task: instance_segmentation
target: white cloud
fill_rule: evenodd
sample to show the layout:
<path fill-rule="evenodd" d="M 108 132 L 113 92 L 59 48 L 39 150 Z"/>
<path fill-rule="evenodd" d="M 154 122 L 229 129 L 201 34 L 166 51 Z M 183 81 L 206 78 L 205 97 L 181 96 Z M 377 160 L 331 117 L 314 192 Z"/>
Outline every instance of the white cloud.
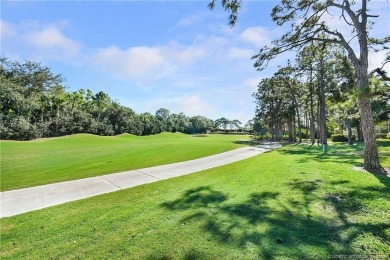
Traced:
<path fill-rule="evenodd" d="M 357 56 L 361 55 L 360 54 L 360 49 L 357 34 L 347 13 L 344 14 L 345 19 L 343 18 L 341 10 L 338 8 L 333 7 L 328 10 L 328 12 L 324 13 L 321 20 L 325 22 L 329 27 L 330 31 L 337 31 L 342 34 L 348 43 L 354 50 Z M 368 29 L 369 37 L 377 37 L 381 38 L 389 35 L 390 31 L 390 25 L 388 21 L 390 6 L 387 2 L 372 1 L 367 4 L 368 6 L 368 13 L 371 15 L 379 15 L 379 17 L 375 17 L 369 18 L 369 22 L 374 22 L 371 29 Z M 357 9 L 361 7 L 361 2 L 358 1 L 353 7 L 352 5 L 353 10 L 357 11 Z M 375 61 L 381 54 L 370 53 L 370 57 L 372 55 L 374 63 Z"/>
<path fill-rule="evenodd" d="M 12 25 L 2 20 L 0 20 L 0 35 L 1 39 L 9 38 L 15 36 L 16 33 Z"/>
<path fill-rule="evenodd" d="M 250 49 L 239 48 L 237 47 L 233 47 L 229 49 L 227 53 L 227 58 L 234 60 L 240 59 L 244 59 L 248 60 L 255 54 L 254 50 Z"/>
<path fill-rule="evenodd" d="M 369 30 L 369 34 L 376 34 L 375 37 L 378 35 L 384 36 L 389 33 L 390 27 L 388 20 L 390 8 L 388 1 L 371 1 L 367 3 L 368 14 L 373 15 L 379 15 L 379 17 L 370 17 L 368 18 L 370 22 L 374 22 L 373 30 Z M 342 11 L 338 8 L 332 7 L 328 9 L 328 12 L 324 13 L 321 21 L 325 21 L 331 30 L 336 30 L 343 34 L 346 39 L 349 39 L 349 37 L 354 37 L 357 33 L 352 33 L 353 29 L 353 26 L 347 23 L 353 24 L 347 13 L 344 13 L 344 18 L 342 15 Z M 352 10 L 356 11 L 361 8 L 361 1 L 356 1 L 355 5 L 351 5 Z"/>
<path fill-rule="evenodd" d="M 259 48 L 270 44 L 274 35 L 274 32 L 264 27 L 250 27 L 242 32 L 240 36 L 241 40 L 252 43 L 253 44 L 257 47 Z"/>
<path fill-rule="evenodd" d="M 68 55 L 76 55 L 80 50 L 80 44 L 73 40 L 65 36 L 62 31 L 58 28 L 52 25 L 33 31 L 27 34 L 26 37 L 29 43 L 34 46 L 42 50 L 57 50 L 63 54 L 64 53 Z"/>
<path fill-rule="evenodd" d="M 192 45 L 186 46 L 178 43 L 178 42 L 172 41 L 174 42 L 171 42 L 165 46 L 161 47 L 161 51 L 164 56 L 166 59 L 171 61 L 172 62 L 178 63 L 186 65 L 189 65 L 198 61 L 206 57 L 207 55 L 207 49 L 204 47 L 200 45 Z"/>
<path fill-rule="evenodd" d="M 188 95 L 179 96 L 160 98 L 162 99 L 157 99 L 149 101 L 144 110 L 151 111 L 155 111 L 162 107 L 169 109 L 171 113 L 178 113 L 182 112 L 188 116 L 192 116 L 201 115 L 212 118 L 218 109 L 215 105 L 211 104 L 205 100 L 198 94 L 190 94 Z"/>
<path fill-rule="evenodd" d="M 193 116 L 198 115 L 207 115 L 211 116 L 216 110 L 216 108 L 211 104 L 202 99 L 200 96 L 196 95 L 191 95 L 187 96 L 181 97 L 175 102 L 174 101 L 176 107 L 177 104 L 177 110 L 183 111 L 185 114 Z"/>
<path fill-rule="evenodd" d="M 175 87 L 177 89 L 192 89 L 207 85 L 211 82 L 215 81 L 215 75 L 198 73 L 194 71 L 186 71 L 182 72 L 178 71 L 175 74 L 170 77 L 171 83 L 170 81 L 171 86 Z"/>
<path fill-rule="evenodd" d="M 202 35 L 198 35 L 191 44 L 184 45 L 176 41 L 171 41 L 164 45 L 156 46 L 135 46 L 124 49 L 114 46 L 99 49 L 95 51 L 91 58 L 91 63 L 119 78 L 130 81 L 134 80 L 141 84 L 146 83 L 149 85 L 153 81 L 165 78 L 171 78 L 174 82 L 178 74 L 182 78 L 189 73 L 201 70 L 200 68 L 206 67 L 210 69 L 211 64 L 218 63 L 226 66 L 227 62 L 231 62 L 238 59 L 246 59 L 249 61 L 254 52 L 253 50 L 234 47 L 234 42 L 224 37 L 214 35 L 207 37 Z M 225 47 L 230 49 L 227 53 Z M 205 78 L 203 74 L 198 77 Z"/>
<path fill-rule="evenodd" d="M 97 50 L 91 59 L 94 64 L 122 79 L 129 80 L 135 80 L 145 82 L 145 80 L 148 82 L 174 75 L 180 70 L 184 70 L 184 67 L 188 66 L 200 60 L 206 56 L 206 50 L 197 46 L 186 46 L 173 42 L 172 42 L 164 46 L 157 46 L 153 47 L 143 46 L 136 46 L 123 50 L 115 46 L 110 47 Z"/>
<path fill-rule="evenodd" d="M 29 59 L 41 61 L 58 60 L 72 59 L 79 55 L 82 47 L 80 43 L 65 35 L 63 31 L 69 24 L 65 21 L 60 21 L 56 23 L 46 25 L 42 25 L 40 22 L 33 20 L 24 20 L 18 23 L 9 23 L 3 20 L 0 20 L 1 32 L 2 53 L 8 57 L 14 57 L 19 56 L 24 58 L 22 59 Z"/>
<path fill-rule="evenodd" d="M 114 46 L 98 50 L 93 58 L 94 62 L 107 71 L 125 77 L 140 77 L 146 76 L 151 73 L 158 73 L 159 68 L 163 67 L 164 61 L 159 49 L 142 46 L 130 48 L 126 50 L 122 50 Z"/>
<path fill-rule="evenodd" d="M 197 14 L 195 15 L 191 15 L 184 18 L 180 20 L 177 24 L 178 26 L 183 27 L 189 26 L 193 24 L 198 23 L 203 19 L 203 15 L 201 14 Z"/>
<path fill-rule="evenodd" d="M 250 78 L 244 81 L 244 85 L 248 86 L 251 90 L 252 92 L 256 92 L 257 91 L 257 87 L 259 83 L 263 77 L 258 77 L 260 78 Z"/>
<path fill-rule="evenodd" d="M 385 61 L 386 55 L 386 51 L 382 51 L 380 52 L 370 52 L 369 57 L 369 72 L 379 67 L 380 68 L 381 68 L 384 61 Z M 390 73 L 390 64 L 388 63 L 383 69 L 389 73 Z"/>

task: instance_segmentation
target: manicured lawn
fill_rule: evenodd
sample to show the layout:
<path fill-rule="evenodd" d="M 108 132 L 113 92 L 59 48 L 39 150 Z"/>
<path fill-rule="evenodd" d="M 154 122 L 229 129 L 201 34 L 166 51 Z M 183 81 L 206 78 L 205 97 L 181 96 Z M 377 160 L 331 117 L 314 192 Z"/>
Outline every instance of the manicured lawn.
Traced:
<path fill-rule="evenodd" d="M 198 173 L 145 185 L 0 220 L 2 259 L 121 259 L 327 259 L 331 257 L 354 255 L 362 257 L 373 254 L 386 260 L 390 253 L 390 178 L 351 170 L 361 162 L 362 145 L 349 147 L 341 144 L 331 144 L 326 154 L 318 146 L 287 145 L 280 149 L 232 164 Z M 381 163 L 389 168 L 390 141 L 380 141 Z"/>
<path fill-rule="evenodd" d="M 126 134 L 112 137 L 106 137 L 82 134 L 57 138 L 44 139 L 32 141 L 0 141 L 1 151 L 1 190 L 8 190 L 70 180 L 147 167 L 194 159 L 230 150 L 242 146 L 234 141 L 248 138 L 248 136 L 230 135 L 209 135 L 205 137 L 195 137 L 182 134 L 163 133 L 158 135 L 140 137 Z"/>

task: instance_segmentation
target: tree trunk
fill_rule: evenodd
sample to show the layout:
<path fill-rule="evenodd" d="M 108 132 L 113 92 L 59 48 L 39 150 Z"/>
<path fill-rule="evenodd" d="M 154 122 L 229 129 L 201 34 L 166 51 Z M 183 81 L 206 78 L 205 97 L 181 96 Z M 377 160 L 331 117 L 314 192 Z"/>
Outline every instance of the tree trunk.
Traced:
<path fill-rule="evenodd" d="M 271 140 L 274 140 L 275 136 L 275 118 L 274 114 L 275 114 L 274 110 L 273 101 L 271 103 L 270 110 L 270 114 L 271 118 L 270 122 L 271 136 Z"/>
<path fill-rule="evenodd" d="M 311 144 L 314 145 L 315 143 L 315 120 L 314 111 L 313 92 L 313 86 L 312 79 L 313 69 L 311 66 L 310 75 L 309 83 L 310 101 L 310 134 Z M 312 64 L 311 65 L 312 67 Z"/>
<path fill-rule="evenodd" d="M 276 127 L 275 131 L 276 130 L 275 134 L 276 138 L 276 140 L 280 140 L 280 136 L 279 132 L 280 132 L 279 120 L 280 122 L 279 118 L 276 118 Z"/>
<path fill-rule="evenodd" d="M 292 122 L 291 117 L 288 117 L 287 120 L 288 130 L 289 138 L 289 142 L 293 142 L 293 135 L 292 126 Z"/>
<path fill-rule="evenodd" d="M 363 141 L 364 139 L 363 140 L 363 135 L 362 130 L 360 125 L 359 124 L 356 128 L 357 132 L 357 140 L 359 141 Z"/>
<path fill-rule="evenodd" d="M 348 118 L 346 119 L 346 123 L 348 138 L 348 143 L 349 145 L 353 145 L 352 132 L 351 126 L 351 122 L 350 118 Z"/>
<path fill-rule="evenodd" d="M 294 144 L 296 141 L 296 129 L 295 118 L 295 114 L 293 114 L 292 117 L 292 131 L 293 137 L 292 135 L 293 139 Z"/>
<path fill-rule="evenodd" d="M 352 49 L 347 50 L 354 66 L 357 78 L 357 82 L 359 97 L 359 107 L 361 118 L 361 123 L 365 147 L 364 156 L 364 169 L 381 169 L 376 141 L 375 128 L 372 116 L 371 104 L 369 91 L 368 72 L 368 43 L 367 24 L 368 20 L 367 9 L 367 0 L 362 0 L 362 7 L 360 11 L 361 18 L 361 22 L 355 26 L 359 42 L 360 50 L 360 56 L 358 60 L 355 55 L 354 57 Z"/>
<path fill-rule="evenodd" d="M 310 140 L 312 145 L 316 144 L 315 143 L 315 120 L 314 113 L 313 104 L 311 101 L 310 116 Z"/>
<path fill-rule="evenodd" d="M 327 135 L 326 116 L 326 112 L 325 93 L 325 78 L 324 80 L 325 75 L 325 71 L 323 57 L 321 57 L 320 64 L 320 113 L 321 131 L 322 143 L 323 145 L 327 145 Z"/>
<path fill-rule="evenodd" d="M 307 112 L 305 110 L 305 123 L 306 137 L 305 136 L 306 142 L 308 141 L 309 129 L 309 120 Z"/>
<path fill-rule="evenodd" d="M 365 96 L 361 96 L 359 100 L 359 106 L 361 118 L 362 129 L 365 147 L 364 154 L 364 169 L 380 169 L 381 167 L 379 161 L 378 151 L 376 141 L 375 127 L 373 121 L 371 109 L 371 103 L 369 98 Z"/>
<path fill-rule="evenodd" d="M 321 133 L 322 133 L 321 129 L 322 125 L 321 122 L 320 105 L 320 99 L 319 97 L 317 104 L 317 145 L 321 145 L 320 144 L 322 141 Z"/>
<path fill-rule="evenodd" d="M 343 135 L 343 131 L 344 127 L 342 119 L 340 117 L 339 122 L 339 134 L 342 135 Z M 349 120 L 348 118 L 347 120 Z"/>
<path fill-rule="evenodd" d="M 294 101 L 296 109 L 295 109 L 297 117 L 298 133 L 299 139 L 299 143 L 302 143 L 302 136 L 301 125 L 299 111 L 298 103 L 295 99 L 294 97 Z"/>

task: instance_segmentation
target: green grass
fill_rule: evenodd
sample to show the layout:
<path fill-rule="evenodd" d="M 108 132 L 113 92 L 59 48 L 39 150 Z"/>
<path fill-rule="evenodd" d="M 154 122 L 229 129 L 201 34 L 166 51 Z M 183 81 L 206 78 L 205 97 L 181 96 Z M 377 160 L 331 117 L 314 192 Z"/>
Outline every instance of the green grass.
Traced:
<path fill-rule="evenodd" d="M 350 146 L 338 144 L 331 145 L 325 154 L 318 146 L 292 145 L 239 162 L 205 171 L 124 190 L 0 220 L 2 259 L 172 259 L 325 259 L 337 255 L 369 256 L 373 254 L 384 259 L 390 255 L 390 178 L 352 170 L 353 166 L 361 164 L 362 145 Z M 385 155 L 390 152 L 390 141 L 380 141 L 381 162 L 386 167 L 390 167 L 390 160 Z"/>
<path fill-rule="evenodd" d="M 81 134 L 57 138 L 42 139 L 33 141 L 0 141 L 1 149 L 1 191 L 28 187 L 101 175 L 111 173 L 165 164 L 194 159 L 230 150 L 242 146 L 234 141 L 248 138 L 248 136 L 216 135 L 209 135 L 205 138 L 193 137 L 179 133 L 164 133 L 156 135 L 140 137 L 126 134 L 112 137 L 104 137 L 85 134 Z"/>

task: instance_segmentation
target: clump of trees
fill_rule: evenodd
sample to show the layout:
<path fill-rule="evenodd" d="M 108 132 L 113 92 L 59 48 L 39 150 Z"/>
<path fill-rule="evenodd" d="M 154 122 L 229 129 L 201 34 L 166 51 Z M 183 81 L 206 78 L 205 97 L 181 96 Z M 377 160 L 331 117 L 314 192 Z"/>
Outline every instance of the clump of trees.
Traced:
<path fill-rule="evenodd" d="M 48 67 L 44 67 L 40 63 L 29 61 L 22 63 L 10 61 L 3 57 L 0 61 L 0 127 L 1 139 L 20 140 L 29 140 L 37 138 L 60 136 L 79 133 L 88 133 L 100 135 L 115 135 L 125 133 L 137 135 L 150 135 L 165 132 L 179 132 L 191 134 L 220 131 L 222 122 L 224 130 L 241 129 L 239 120 L 231 120 L 224 118 L 214 121 L 203 116 L 189 117 L 182 113 L 178 114 L 172 113 L 167 109 L 161 107 L 154 115 L 149 112 L 138 114 L 130 108 L 123 106 L 102 91 L 94 93 L 90 90 L 67 91 L 63 84 L 64 80 L 61 75 L 53 74 Z"/>
<path fill-rule="evenodd" d="M 363 141 L 363 136 L 360 115 L 357 102 L 358 96 L 354 87 L 355 83 L 354 71 L 352 65 L 339 48 L 327 45 L 319 52 L 319 46 L 313 44 L 307 46 L 297 53 L 295 65 L 289 64 L 279 69 L 272 77 L 261 80 L 256 91 L 253 95 L 257 104 L 254 122 L 257 131 L 264 137 L 274 140 L 287 140 L 291 142 L 302 142 L 302 138 L 307 138 L 310 143 L 326 145 L 329 137 L 337 141 L 345 140 L 351 145 L 355 139 Z M 373 118 L 376 123 L 387 122 L 390 118 L 390 97 L 389 84 L 379 76 L 373 76 L 370 80 L 370 93 Z"/>
<path fill-rule="evenodd" d="M 320 45 L 320 55 L 326 55 L 321 49 L 328 45 L 341 47 L 352 67 L 354 78 L 354 93 L 356 94 L 357 106 L 359 110 L 361 127 L 365 146 L 364 155 L 364 169 L 381 170 L 377 149 L 373 105 L 376 95 L 373 95 L 369 79 L 376 75 L 386 81 L 390 80 L 383 69 L 384 65 L 390 61 L 390 53 L 388 53 L 383 66 L 368 72 L 369 50 L 378 51 L 389 49 L 390 37 L 378 38 L 372 37 L 371 30 L 373 23 L 372 19 L 379 16 L 370 13 L 367 0 L 358 1 L 342 0 L 315 1 L 309 0 L 283 0 L 273 8 L 271 15 L 273 21 L 279 26 L 290 25 L 290 30 L 280 38 L 274 41 L 271 46 L 263 46 L 258 54 L 254 56 L 256 69 L 261 70 L 267 67 L 268 63 L 280 54 L 291 51 L 297 51 L 312 44 Z M 241 0 L 222 0 L 221 5 L 230 13 L 229 24 L 233 26 L 236 22 Z M 350 31 L 346 33 L 337 28 L 333 28 L 327 20 L 327 15 L 339 18 Z M 323 124 L 325 103 L 321 103 L 325 98 L 320 97 L 319 121 L 322 122 L 321 135 L 325 135 L 326 128 Z M 320 95 L 325 94 L 325 71 L 320 78 Z M 209 7 L 213 9 L 217 0 L 211 0 Z M 327 145 L 325 137 L 321 137 L 323 145 Z M 320 57 L 320 61 L 324 62 L 327 60 Z"/>
<path fill-rule="evenodd" d="M 175 114 L 164 108 L 157 110 L 155 114 L 147 113 L 136 114 L 131 108 L 123 106 L 103 92 L 94 93 L 90 90 L 67 91 L 63 84 L 65 80 L 59 75 L 53 74 L 50 69 L 38 63 L 29 61 L 24 63 L 12 62 L 3 57 L 0 61 L 0 80 L 1 84 L 0 93 L 0 127 L 1 139 L 22 140 L 27 140 L 44 137 L 50 137 L 81 133 L 88 133 L 100 135 L 115 135 L 125 133 L 137 135 L 149 135 L 164 132 L 181 132 L 190 134 L 210 132 L 216 130 L 220 125 L 203 116 L 189 117 L 182 113 Z M 237 119 L 233 126 L 239 128 Z"/>

